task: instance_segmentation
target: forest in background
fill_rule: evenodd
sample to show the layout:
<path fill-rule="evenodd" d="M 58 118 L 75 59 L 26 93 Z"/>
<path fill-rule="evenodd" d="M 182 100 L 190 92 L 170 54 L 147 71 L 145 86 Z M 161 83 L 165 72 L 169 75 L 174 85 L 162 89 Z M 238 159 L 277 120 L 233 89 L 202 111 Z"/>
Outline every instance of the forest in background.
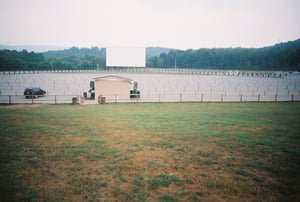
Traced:
<path fill-rule="evenodd" d="M 285 71 L 296 70 L 300 71 L 300 39 L 297 40 L 278 44 L 273 46 L 258 48 L 214 48 L 210 49 L 204 48 L 195 50 L 191 49 L 185 50 L 180 50 L 156 47 L 148 47 L 146 50 L 146 67 L 157 68 L 175 68 L 222 69 L 235 70 L 233 69 L 246 70 L 281 70 Z M 0 51 L 0 71 L 15 71 L 38 70 L 77 70 L 100 69 L 106 69 L 106 49 L 97 47 L 83 48 L 72 47 L 68 49 L 55 51 L 49 51 L 41 53 L 30 52 L 26 50 L 18 51 L 5 49 Z"/>
<path fill-rule="evenodd" d="M 193 68 L 216 69 L 224 69 L 255 70 L 300 70 L 300 38 L 299 40 L 277 44 L 273 46 L 261 48 L 220 48 L 206 49 L 206 48 L 195 50 L 190 49 L 185 51 L 179 50 L 171 50 L 167 53 L 162 53 L 159 57 L 155 56 L 147 58 L 147 67 L 170 67 L 185 68 Z"/>

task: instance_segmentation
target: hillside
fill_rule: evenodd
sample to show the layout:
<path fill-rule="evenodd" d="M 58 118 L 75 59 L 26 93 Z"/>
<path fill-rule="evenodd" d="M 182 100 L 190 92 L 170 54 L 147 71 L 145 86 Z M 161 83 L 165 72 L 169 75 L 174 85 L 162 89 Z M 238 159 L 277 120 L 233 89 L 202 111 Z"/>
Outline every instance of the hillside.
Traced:
<path fill-rule="evenodd" d="M 80 56 L 86 55 L 91 56 L 96 56 L 105 57 L 106 55 L 106 49 L 104 48 L 93 47 L 89 48 L 81 48 L 73 47 L 71 48 L 62 50 L 52 51 L 47 51 L 42 54 L 46 57 L 54 56 L 57 57 L 61 57 Z M 146 56 L 149 57 L 156 57 L 163 53 L 167 53 L 172 49 L 167 48 L 155 47 L 147 47 L 146 50 Z"/>
<path fill-rule="evenodd" d="M 176 68 L 183 68 L 227 69 L 254 70 L 300 70 L 300 39 L 296 40 L 277 44 L 273 46 L 258 48 L 218 48 L 208 49 L 204 48 L 195 50 L 191 49 L 185 50 L 178 50 L 166 48 L 154 47 L 148 47 L 146 50 L 146 67 L 161 68 L 174 68 L 176 60 Z M 68 49 L 53 51 L 49 51 L 41 53 L 29 52 L 25 50 L 20 51 L 12 50 L 0 50 L 0 71 L 38 70 L 66 70 L 106 68 L 106 49 L 97 47 L 83 48 L 72 47 Z"/>
<path fill-rule="evenodd" d="M 78 57 L 86 56 L 105 57 L 106 55 L 106 49 L 104 48 L 93 47 L 89 48 L 82 48 L 72 47 L 68 49 L 49 51 L 48 51 L 41 53 L 46 57 L 63 57 L 80 56 Z"/>
<path fill-rule="evenodd" d="M 194 50 L 190 49 L 185 51 L 179 50 L 171 50 L 167 53 L 163 53 L 158 57 L 149 57 L 147 61 L 147 67 L 158 67 L 169 68 L 175 66 L 175 59 L 176 61 L 176 67 L 181 68 L 195 68 L 218 69 L 238 69 L 261 70 L 300 70 L 300 39 L 297 40 L 278 44 L 273 46 L 258 48 L 224 48 L 202 49 Z"/>
<path fill-rule="evenodd" d="M 157 57 L 161 55 L 159 54 L 165 53 L 169 53 L 170 49 L 171 50 L 170 48 L 154 47 L 147 47 L 146 50 L 146 54 L 147 58 L 150 57 Z"/>
<path fill-rule="evenodd" d="M 29 52 L 33 52 L 32 51 L 36 53 L 40 53 L 52 50 L 61 50 L 67 48 L 63 46 L 59 46 L 43 45 L 1 45 L 0 43 L 0 50 L 13 50 L 20 51 L 25 50 Z"/>

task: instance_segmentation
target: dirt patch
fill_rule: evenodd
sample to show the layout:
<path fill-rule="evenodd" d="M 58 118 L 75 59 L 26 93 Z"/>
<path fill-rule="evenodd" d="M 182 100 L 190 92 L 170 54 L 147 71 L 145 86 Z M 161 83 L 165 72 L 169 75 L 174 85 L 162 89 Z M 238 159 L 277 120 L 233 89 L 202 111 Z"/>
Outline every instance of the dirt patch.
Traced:
<path fill-rule="evenodd" d="M 88 138 L 79 136 L 71 135 L 64 135 L 62 139 L 63 142 L 67 142 L 69 146 L 70 145 L 74 145 L 72 146 L 80 145 L 84 143 L 88 140 Z"/>

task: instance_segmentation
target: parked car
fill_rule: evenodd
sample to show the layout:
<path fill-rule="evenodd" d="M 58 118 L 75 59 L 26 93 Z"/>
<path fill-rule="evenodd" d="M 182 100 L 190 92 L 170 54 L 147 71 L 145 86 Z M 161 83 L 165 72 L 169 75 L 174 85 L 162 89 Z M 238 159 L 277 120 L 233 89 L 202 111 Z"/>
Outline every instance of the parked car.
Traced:
<path fill-rule="evenodd" d="M 37 87 L 32 87 L 30 88 L 26 88 L 24 92 L 24 96 L 27 98 L 36 98 L 40 96 L 44 96 L 46 93 L 47 92 L 42 89 Z"/>

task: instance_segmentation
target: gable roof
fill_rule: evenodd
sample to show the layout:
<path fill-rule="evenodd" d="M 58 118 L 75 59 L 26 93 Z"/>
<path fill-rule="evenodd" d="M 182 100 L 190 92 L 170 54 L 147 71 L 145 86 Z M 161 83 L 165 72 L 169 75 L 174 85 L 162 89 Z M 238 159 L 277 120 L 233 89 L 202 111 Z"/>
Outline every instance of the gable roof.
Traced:
<path fill-rule="evenodd" d="M 131 84 L 132 80 L 132 79 L 127 78 L 114 75 L 110 75 L 106 76 L 93 78 L 94 81 L 99 81 L 103 80 L 108 81 L 106 80 L 115 81 L 121 81 L 130 82 Z"/>

